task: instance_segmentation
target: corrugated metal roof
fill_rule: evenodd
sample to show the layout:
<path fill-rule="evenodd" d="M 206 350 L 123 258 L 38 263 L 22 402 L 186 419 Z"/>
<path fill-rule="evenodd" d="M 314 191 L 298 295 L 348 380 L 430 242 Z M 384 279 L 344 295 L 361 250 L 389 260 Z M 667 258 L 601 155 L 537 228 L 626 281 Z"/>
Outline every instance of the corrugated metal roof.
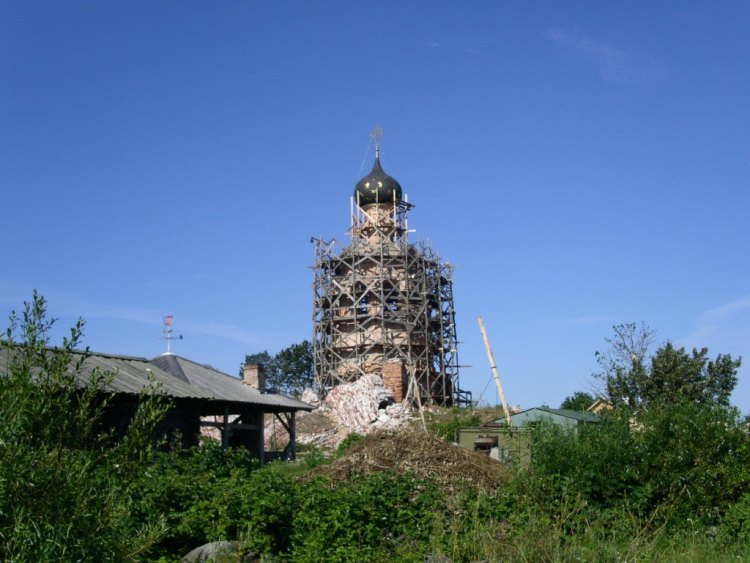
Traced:
<path fill-rule="evenodd" d="M 71 365 L 85 358 L 79 372 L 75 373 L 77 384 L 82 387 L 88 384 L 94 369 L 112 376 L 103 386 L 105 390 L 116 393 L 138 394 L 148 386 L 150 380 L 157 384 L 162 392 L 176 398 L 212 398 L 209 394 L 191 386 L 186 381 L 181 381 L 169 373 L 152 364 L 145 358 L 89 352 L 75 352 L 71 360 Z M 0 376 L 6 375 L 12 351 L 7 349 L 0 356 Z M 54 349 L 49 349 L 50 354 L 54 353 Z"/>
<path fill-rule="evenodd" d="M 149 360 L 145 358 L 88 352 L 81 369 L 76 375 L 77 382 L 84 387 L 90 380 L 91 374 L 95 369 L 113 376 L 104 386 L 105 390 L 112 392 L 137 395 L 152 381 L 158 385 L 159 390 L 170 397 L 200 399 L 223 402 L 243 403 L 269 407 L 269 410 L 279 411 L 294 410 L 313 410 L 311 405 L 280 394 L 262 393 L 242 383 L 240 379 L 211 368 L 174 355 L 164 355 Z M 9 357 L 5 354 L 0 354 L 0 377 L 7 372 Z M 80 359 L 85 353 L 77 352 L 74 359 Z"/>
<path fill-rule="evenodd" d="M 517 413 L 511 414 L 511 419 L 529 412 L 532 411 L 540 411 L 584 422 L 600 422 L 601 416 L 592 412 L 584 411 L 579 411 L 568 409 L 555 409 L 547 407 L 534 407 L 529 409 L 526 409 Z M 491 425 L 505 425 L 505 418 L 499 418 L 488 423 L 484 426 Z"/>
<path fill-rule="evenodd" d="M 599 415 L 586 411 L 580 411 L 569 409 L 556 409 L 541 407 L 538 409 L 551 413 L 585 422 L 599 422 L 601 418 Z"/>
<path fill-rule="evenodd" d="M 82 384 L 86 384 L 89 380 L 91 373 L 94 369 L 113 374 L 111 380 L 104 389 L 117 393 L 138 394 L 144 390 L 149 384 L 150 379 L 158 385 L 160 391 L 169 396 L 177 398 L 190 398 L 209 399 L 213 398 L 211 394 L 193 386 L 168 372 L 161 369 L 145 358 L 118 356 L 91 353 L 84 361 L 81 372 L 78 377 Z"/>
<path fill-rule="evenodd" d="M 239 378 L 220 371 L 210 366 L 203 365 L 173 354 L 166 354 L 152 359 L 152 364 L 169 373 L 179 373 L 184 376 L 191 386 L 210 394 L 220 400 L 255 404 L 281 408 L 312 410 L 313 406 L 284 395 L 275 393 L 263 393 L 245 384 Z"/>

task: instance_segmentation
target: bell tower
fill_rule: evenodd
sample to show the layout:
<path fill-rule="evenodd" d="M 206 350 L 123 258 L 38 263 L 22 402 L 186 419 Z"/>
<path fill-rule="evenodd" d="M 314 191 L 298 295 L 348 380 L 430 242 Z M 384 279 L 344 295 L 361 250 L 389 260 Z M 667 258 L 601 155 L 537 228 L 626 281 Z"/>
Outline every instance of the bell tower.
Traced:
<path fill-rule="evenodd" d="M 382 169 L 379 138 L 375 142 L 375 157 L 371 171 L 356 183 L 350 206 L 350 244 L 340 249 L 335 240 L 313 239 L 315 250 L 313 293 L 313 343 L 316 376 L 322 390 L 371 374 L 382 375 L 396 397 L 443 405 L 466 402 L 468 395 L 459 390 L 456 329 L 452 287 L 452 266 L 444 261 L 424 242 L 409 242 L 408 215 L 412 208 L 398 181 Z"/>

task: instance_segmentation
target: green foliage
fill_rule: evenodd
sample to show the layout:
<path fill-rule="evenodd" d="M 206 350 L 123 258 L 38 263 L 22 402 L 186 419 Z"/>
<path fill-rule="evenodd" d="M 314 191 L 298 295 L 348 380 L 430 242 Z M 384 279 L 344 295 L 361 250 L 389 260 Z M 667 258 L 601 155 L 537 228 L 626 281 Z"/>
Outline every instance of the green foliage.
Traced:
<path fill-rule="evenodd" d="M 278 352 L 274 358 L 278 377 L 273 383 L 284 392 L 298 394 L 308 387 L 312 387 L 314 383 L 314 368 L 312 344 L 306 340 L 300 343 L 294 344 Z"/>
<path fill-rule="evenodd" d="M 206 542 L 242 537 L 249 550 L 268 555 L 287 557 L 300 561 L 352 561 L 392 559 L 404 539 L 424 545 L 430 537 L 434 512 L 443 509 L 443 499 L 434 485 L 408 476 L 377 474 L 333 489 L 320 478 L 302 483 L 276 468 L 276 464 L 260 469 L 233 463 L 214 473 L 202 469 L 201 455 L 186 451 L 179 454 L 163 454 L 159 463 L 150 467 L 131 487 L 134 500 L 132 512 L 134 519 L 140 521 L 161 517 L 165 519 L 167 531 L 161 540 L 147 555 L 152 559 L 180 554 Z"/>
<path fill-rule="evenodd" d="M 459 429 L 479 426 L 483 422 L 479 413 L 471 409 L 454 408 L 446 413 L 428 413 L 427 424 L 428 430 L 434 433 L 438 436 L 451 442 L 456 439 L 456 433 Z"/>
<path fill-rule="evenodd" d="M 696 486 L 689 493 L 703 495 L 694 505 L 678 492 L 668 498 L 644 497 L 637 503 L 635 491 L 643 485 L 637 472 L 624 479 L 614 474 L 618 466 L 636 463 L 635 443 L 626 444 L 626 455 L 619 452 L 616 441 L 634 436 L 627 416 L 616 415 L 601 436 L 595 426 L 587 427 L 588 461 L 599 461 L 597 466 L 564 462 L 585 449 L 556 427 L 539 429 L 551 432 L 547 440 L 547 465 L 536 462 L 531 471 L 523 471 L 490 495 L 469 489 L 450 495 L 430 482 L 405 474 L 378 473 L 334 486 L 320 478 L 301 482 L 275 464 L 259 469 L 237 462 L 217 464 L 217 476 L 206 473 L 205 461 L 222 452 L 200 454 L 190 451 L 162 455 L 162 462 L 132 488 L 146 490 L 147 506 L 138 501 L 140 515 L 163 513 L 170 526 L 164 541 L 146 556 L 169 559 L 207 541 L 242 538 L 248 549 L 270 558 L 295 561 L 423 561 L 430 556 L 445 555 L 455 561 L 490 560 L 669 560 L 714 559 L 722 554 L 747 554 L 747 547 L 730 539 L 734 530 L 744 530 L 746 513 L 738 509 L 734 520 L 724 519 L 721 547 L 709 539 L 712 520 L 694 509 L 701 503 L 714 501 Z M 555 446 L 565 448 L 564 454 L 551 459 Z M 679 518 L 681 525 L 664 525 Z M 717 465 L 725 463 L 728 452 Z"/>
<path fill-rule="evenodd" d="M 727 512 L 724 517 L 722 522 L 720 534 L 720 540 L 726 545 L 731 545 L 737 543 L 741 545 L 750 545 L 750 493 L 745 493 Z"/>
<path fill-rule="evenodd" d="M 88 385 L 80 385 L 81 355 L 74 352 L 83 326 L 77 325 L 59 348 L 49 349 L 45 302 L 37 295 L 19 319 L 14 316 L 0 347 L 0 455 L 0 558 L 11 561 L 176 561 L 194 547 L 210 541 L 239 539 L 269 561 L 426 561 L 448 557 L 454 561 L 538 561 L 722 560 L 750 558 L 750 446 L 745 426 L 716 390 L 728 388 L 738 363 L 724 356 L 711 363 L 701 351 L 692 355 L 667 347 L 643 370 L 665 384 L 656 390 L 677 389 L 682 400 L 655 401 L 648 393 L 637 409 L 620 408 L 605 415 L 601 424 L 581 426 L 576 433 L 543 422 L 534 431 L 532 466 L 509 476 L 502 486 L 489 494 L 473 489 L 441 490 L 433 482 L 409 474 L 377 473 L 335 485 L 319 477 L 300 480 L 300 472 L 330 459 L 314 448 L 303 463 L 276 463 L 261 468 L 246 450 L 223 449 L 215 442 L 200 448 L 159 451 L 153 445 L 154 430 L 167 405 L 146 395 L 127 435 L 120 441 L 101 433 L 99 418 L 108 401 L 101 387 L 108 375 L 94 373 Z M 456 428 L 483 423 L 481 412 L 458 409 L 429 415 L 430 428 L 452 441 Z M 342 457 L 361 437 L 352 433 L 332 458 Z M 633 377 L 639 398 L 648 386 Z M 489 419 L 501 416 L 495 411 L 485 413 Z"/>
<path fill-rule="evenodd" d="M 258 463 L 245 448 L 223 449 L 218 443 L 210 442 L 201 447 L 161 453 L 129 483 L 128 490 L 132 500 L 131 515 L 135 522 L 150 524 L 160 519 L 166 524 L 166 530 L 161 539 L 148 553 L 150 558 L 165 557 L 186 552 L 207 542 L 238 538 L 246 528 L 248 520 L 263 506 L 279 503 L 280 498 L 271 498 L 255 477 Z M 272 474 L 267 480 L 275 479 Z"/>
<path fill-rule="evenodd" d="M 296 561 L 356 561 L 393 560 L 402 542 L 407 541 L 413 546 L 426 544 L 432 532 L 434 513 L 445 510 L 443 497 L 434 484 L 406 475 L 399 476 L 386 473 L 377 473 L 345 486 L 332 489 L 323 481 L 318 480 L 307 483 L 299 499 L 299 509 L 293 521 L 291 539 Z"/>
<path fill-rule="evenodd" d="M 340 456 L 346 453 L 349 448 L 354 444 L 360 442 L 364 439 L 364 436 L 357 433 L 349 433 L 339 445 L 337 449 L 337 455 Z"/>
<path fill-rule="evenodd" d="M 630 497 L 638 484 L 635 455 L 627 412 L 621 411 L 604 418 L 600 424 L 582 426 L 579 430 L 564 428 L 551 422 L 543 421 L 533 428 L 532 451 L 533 472 L 530 476 L 538 486 L 534 489 L 545 496 L 559 497 L 567 487 L 571 487 L 589 501 L 605 505 Z"/>
<path fill-rule="evenodd" d="M 571 396 L 567 397 L 562 403 L 560 407 L 562 409 L 567 409 L 581 411 L 585 411 L 593 404 L 595 400 L 593 396 L 586 392 L 577 391 Z"/>
<path fill-rule="evenodd" d="M 269 354 L 267 350 L 265 350 L 259 353 L 249 354 L 245 356 L 245 364 L 256 364 L 263 365 L 267 373 L 272 368 L 273 356 Z M 240 367 L 240 375 L 242 375 L 242 367 Z"/>
<path fill-rule="evenodd" d="M 737 382 L 737 371 L 741 364 L 741 359 L 734 360 L 728 355 L 719 355 L 713 360 L 709 360 L 707 348 L 687 353 L 684 348 L 676 349 L 670 341 L 660 347 L 649 359 L 647 355 L 654 332 L 644 326 L 637 327 L 634 323 L 613 326 L 615 336 L 607 341 L 611 346 L 605 353 L 597 352 L 596 356 L 602 371 L 593 375 L 604 383 L 610 400 L 616 405 L 624 405 L 633 408 L 647 407 L 652 404 L 659 403 L 675 404 L 690 401 L 697 403 L 712 403 L 729 406 L 729 398 Z"/>
<path fill-rule="evenodd" d="M 542 424 L 536 429 L 533 442 L 531 479 L 536 480 L 535 491 L 548 498 L 559 496 L 565 491 L 571 491 L 598 507 L 605 509 L 626 506 L 642 514 L 668 509 L 663 516 L 674 523 L 691 519 L 711 523 L 750 486 L 748 441 L 735 410 L 718 405 L 686 402 L 676 405 L 662 405 L 640 413 L 636 419 L 631 411 L 621 409 L 604 417 L 602 424 L 584 426 L 577 432 L 564 430 L 552 424 Z"/>
<path fill-rule="evenodd" d="M 304 453 L 304 457 L 300 461 L 300 467 L 301 471 L 305 471 L 313 469 L 328 462 L 329 461 L 329 457 L 323 449 L 318 447 L 314 447 Z"/>
<path fill-rule="evenodd" d="M 107 401 L 100 388 L 108 375 L 94 372 L 85 386 L 77 378 L 87 355 L 74 352 L 81 338 L 83 324 L 80 320 L 58 348 L 49 348 L 49 333 L 55 321 L 47 319 L 46 301 L 35 293 L 32 302 L 26 303 L 21 317 L 12 312 L 9 327 L 0 343 L 0 461 L 0 557 L 4 560 L 33 561 L 69 560 L 95 561 L 136 559 L 163 533 L 162 523 L 156 518 L 149 525 L 132 526 L 128 512 L 128 499 L 122 488 L 123 477 L 133 473 L 137 461 L 147 458 L 154 450 L 144 438 L 153 428 L 148 425 L 164 413 L 159 404 L 144 401 L 134 432 L 127 434 L 123 441 L 111 445 L 100 432 L 99 420 Z"/>
<path fill-rule="evenodd" d="M 245 356 L 245 364 L 263 364 L 267 386 L 284 393 L 295 395 L 301 394 L 304 389 L 314 385 L 314 368 L 312 344 L 308 340 L 295 344 L 283 349 L 273 357 L 266 351 Z"/>
<path fill-rule="evenodd" d="M 103 377 L 98 372 L 93 375 L 92 384 L 80 393 L 74 376 L 80 369 L 86 354 L 75 356 L 74 351 L 81 338 L 83 323 L 79 320 L 64 339 L 61 347 L 53 350 L 48 348 L 48 335 L 56 321 L 46 318 L 46 302 L 35 293 L 33 301 L 26 304 L 21 318 L 14 311 L 4 338 L 0 344 L 0 350 L 3 356 L 0 364 L 4 369 L 0 383 L 0 395 L 4 418 L 0 436 L 4 439 L 33 447 L 80 447 L 92 442 L 96 425 L 86 414 L 100 415 L 103 405 L 97 403 L 96 394 Z"/>
<path fill-rule="evenodd" d="M 741 364 L 741 359 L 734 360 L 728 355 L 719 354 L 714 360 L 708 360 L 708 348 L 694 349 L 688 355 L 683 348 L 676 349 L 669 341 L 655 353 L 651 360 L 650 377 L 644 386 L 643 396 L 646 401 L 653 402 L 664 400 L 668 402 L 693 401 L 699 403 L 712 403 L 729 406 L 729 398 L 737 383 L 737 372 Z"/>

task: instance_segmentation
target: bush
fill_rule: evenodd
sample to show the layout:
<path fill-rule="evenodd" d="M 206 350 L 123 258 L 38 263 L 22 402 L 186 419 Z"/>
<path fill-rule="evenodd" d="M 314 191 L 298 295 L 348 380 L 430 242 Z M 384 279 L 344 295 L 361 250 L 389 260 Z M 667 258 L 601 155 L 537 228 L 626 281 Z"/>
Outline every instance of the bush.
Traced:
<path fill-rule="evenodd" d="M 88 386 L 81 389 L 75 382 L 85 356 L 73 353 L 81 338 L 83 324 L 79 321 L 59 348 L 49 348 L 48 335 L 55 321 L 47 320 L 45 300 L 35 293 L 33 301 L 26 304 L 21 318 L 12 313 L 9 327 L 0 343 L 0 458 L 0 559 L 24 561 L 77 560 L 87 561 L 136 560 L 164 532 L 160 519 L 133 528 L 129 515 L 129 502 L 123 487 L 123 476 L 131 474 L 137 462 L 154 451 L 144 437 L 164 412 L 160 404 L 144 400 L 132 429 L 121 442 L 112 445 L 99 433 L 98 421 L 106 402 L 100 391 L 107 374 L 94 373 Z"/>
<path fill-rule="evenodd" d="M 626 498 L 632 499 L 641 482 L 634 436 L 630 429 L 629 414 L 622 410 L 604 417 L 600 424 L 581 426 L 579 430 L 567 429 L 545 420 L 533 430 L 532 447 L 532 477 L 538 485 L 539 492 L 547 495 L 560 496 L 564 490 L 571 488 L 589 501 L 604 506 L 610 506 Z"/>
<path fill-rule="evenodd" d="M 459 429 L 478 426 L 482 423 L 481 416 L 476 412 L 470 409 L 453 408 L 447 414 L 435 413 L 430 413 L 428 421 L 428 429 L 440 437 L 452 442 L 456 439 L 456 433 Z"/>
<path fill-rule="evenodd" d="M 80 390 L 75 383 L 81 324 L 76 325 L 59 349 L 49 349 L 45 302 L 37 295 L 20 318 L 13 317 L 0 349 L 0 558 L 11 561 L 98 561 L 175 560 L 193 548 L 210 541 L 242 539 L 249 549 L 275 560 L 312 561 L 420 561 L 445 555 L 456 561 L 489 560 L 709 560 L 750 555 L 750 444 L 735 410 L 714 404 L 653 405 L 636 416 L 623 408 L 605 416 L 601 424 L 581 427 L 577 433 L 542 423 L 534 432 L 531 469 L 519 471 L 489 494 L 470 488 L 440 489 L 434 482 L 407 474 L 375 473 L 337 485 L 320 478 L 299 482 L 293 475 L 326 460 L 317 449 L 303 463 L 259 466 L 245 449 L 227 450 L 212 442 L 200 448 L 158 452 L 150 439 L 166 405 L 145 397 L 124 439 L 113 442 L 99 432 L 98 420 L 107 400 L 100 387 L 107 374 L 94 374 L 91 384 Z M 451 440 L 457 427 L 479 424 L 478 412 L 455 410 L 432 419 L 432 428 Z M 362 438 L 351 434 L 341 446 L 338 456 Z"/>
<path fill-rule="evenodd" d="M 349 449 L 352 445 L 362 441 L 365 437 L 360 434 L 356 433 L 349 433 L 339 445 L 336 451 L 337 456 L 341 456 L 345 454 Z"/>
<path fill-rule="evenodd" d="M 614 508 L 624 505 L 647 515 L 659 511 L 673 523 L 699 520 L 706 524 L 714 524 L 724 510 L 748 488 L 750 481 L 747 437 L 740 426 L 737 412 L 733 409 L 713 404 L 684 403 L 652 408 L 639 414 L 637 418 L 628 410 L 620 409 L 604 417 L 601 424 L 581 427 L 579 431 L 566 431 L 550 423 L 541 425 L 533 432 L 531 490 L 539 497 L 554 498 L 569 490 L 601 508 Z"/>
<path fill-rule="evenodd" d="M 258 461 L 245 449 L 223 449 L 217 442 L 209 442 L 200 447 L 160 453 L 135 476 L 126 486 L 131 502 L 131 515 L 134 525 L 152 525 L 160 521 L 164 522 L 166 529 L 159 540 L 150 548 L 148 555 L 152 558 L 183 553 L 210 541 L 238 538 L 243 529 L 238 512 L 241 508 L 242 487 L 258 467 Z"/>
<path fill-rule="evenodd" d="M 728 545 L 739 545 L 750 546 L 750 493 L 746 493 L 742 498 L 729 509 L 723 519 L 720 532 L 720 538 L 723 544 Z"/>
<path fill-rule="evenodd" d="M 319 479 L 306 483 L 298 498 L 299 505 L 293 522 L 292 545 L 295 559 L 303 561 L 358 561 L 392 559 L 405 541 L 414 548 L 418 545 L 425 546 L 431 535 L 434 515 L 444 509 L 444 499 L 434 484 L 406 475 L 399 476 L 388 473 L 376 473 L 343 487 L 330 488 L 324 480 Z"/>

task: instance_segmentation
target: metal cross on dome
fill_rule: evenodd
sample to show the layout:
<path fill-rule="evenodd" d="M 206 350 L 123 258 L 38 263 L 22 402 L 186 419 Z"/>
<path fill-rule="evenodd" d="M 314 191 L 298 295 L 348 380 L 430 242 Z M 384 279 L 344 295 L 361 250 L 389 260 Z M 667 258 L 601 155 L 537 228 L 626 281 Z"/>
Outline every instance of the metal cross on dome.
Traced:
<path fill-rule="evenodd" d="M 383 129 L 378 126 L 375 126 L 371 132 L 370 134 L 370 138 L 377 144 L 381 141 L 380 140 L 383 136 Z"/>
<path fill-rule="evenodd" d="M 379 156 L 379 148 L 380 142 L 383 136 L 383 129 L 376 125 L 370 133 L 371 142 L 374 142 L 375 146 L 375 150 L 376 158 L 380 157 Z"/>

